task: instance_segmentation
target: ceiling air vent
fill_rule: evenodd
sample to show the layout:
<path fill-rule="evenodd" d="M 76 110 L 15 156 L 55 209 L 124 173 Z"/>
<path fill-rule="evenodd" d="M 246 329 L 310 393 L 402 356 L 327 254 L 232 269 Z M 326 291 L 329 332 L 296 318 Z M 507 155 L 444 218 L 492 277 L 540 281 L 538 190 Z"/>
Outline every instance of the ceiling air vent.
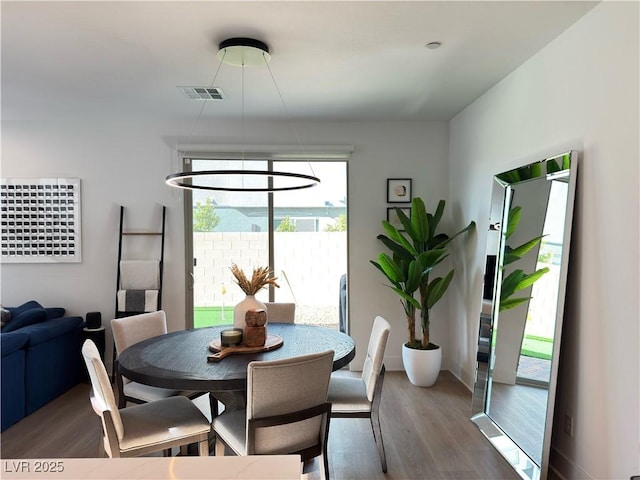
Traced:
<path fill-rule="evenodd" d="M 178 87 L 189 99 L 196 100 L 224 100 L 224 95 L 221 89 L 217 87 Z"/>

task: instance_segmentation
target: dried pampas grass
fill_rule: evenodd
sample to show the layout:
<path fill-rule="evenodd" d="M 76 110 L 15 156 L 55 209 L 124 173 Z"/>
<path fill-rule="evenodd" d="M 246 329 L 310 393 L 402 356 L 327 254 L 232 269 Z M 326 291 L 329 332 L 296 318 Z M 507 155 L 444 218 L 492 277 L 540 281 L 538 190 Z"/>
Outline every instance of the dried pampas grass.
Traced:
<path fill-rule="evenodd" d="M 273 272 L 267 267 L 255 267 L 250 281 L 245 274 L 234 262 L 230 268 L 236 280 L 236 282 L 246 295 L 254 295 L 263 288 L 268 285 L 272 285 L 279 288 L 279 286 L 276 282 L 277 278 L 272 276 Z"/>

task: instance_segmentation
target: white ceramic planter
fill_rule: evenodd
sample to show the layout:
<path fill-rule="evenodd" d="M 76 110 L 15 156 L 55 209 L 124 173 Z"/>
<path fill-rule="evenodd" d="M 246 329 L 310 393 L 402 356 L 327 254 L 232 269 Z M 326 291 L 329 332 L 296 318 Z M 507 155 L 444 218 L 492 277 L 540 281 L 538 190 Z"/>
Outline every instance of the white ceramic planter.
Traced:
<path fill-rule="evenodd" d="M 245 321 L 245 316 L 247 311 L 252 309 L 257 310 L 261 309 L 266 311 L 267 310 L 266 306 L 252 295 L 248 295 L 234 307 L 234 328 L 244 328 L 246 324 Z"/>
<path fill-rule="evenodd" d="M 403 343 L 402 350 L 402 356 L 404 368 L 409 379 L 412 384 L 421 387 L 428 387 L 433 385 L 436 381 L 441 367 L 442 357 L 442 352 L 441 348 L 430 350 L 422 350 L 409 348 Z"/>

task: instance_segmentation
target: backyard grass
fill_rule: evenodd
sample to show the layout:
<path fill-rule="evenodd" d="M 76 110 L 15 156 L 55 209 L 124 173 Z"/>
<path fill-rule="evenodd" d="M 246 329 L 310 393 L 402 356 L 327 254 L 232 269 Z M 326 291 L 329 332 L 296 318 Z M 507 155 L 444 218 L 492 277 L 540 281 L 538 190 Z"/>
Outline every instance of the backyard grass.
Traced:
<path fill-rule="evenodd" d="M 214 326 L 233 323 L 233 314 L 234 306 L 227 307 L 214 306 L 210 307 L 194 307 L 194 328 L 199 328 L 209 326 Z"/>
<path fill-rule="evenodd" d="M 553 343 L 553 339 L 529 335 L 525 335 L 525 336 L 521 350 L 521 355 L 541 359 L 550 360 L 552 355 Z"/>

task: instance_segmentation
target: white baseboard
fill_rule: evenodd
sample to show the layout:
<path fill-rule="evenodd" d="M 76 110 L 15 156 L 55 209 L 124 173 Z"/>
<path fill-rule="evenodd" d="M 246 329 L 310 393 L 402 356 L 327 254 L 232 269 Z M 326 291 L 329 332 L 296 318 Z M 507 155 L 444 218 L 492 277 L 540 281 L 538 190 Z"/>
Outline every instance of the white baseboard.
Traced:
<path fill-rule="evenodd" d="M 387 371 L 404 371 L 401 355 L 386 355 L 384 361 L 385 367 Z"/>
<path fill-rule="evenodd" d="M 553 471 L 560 480 L 595 480 L 578 466 L 574 463 L 558 450 L 552 446 L 550 450 L 549 469 Z"/>

